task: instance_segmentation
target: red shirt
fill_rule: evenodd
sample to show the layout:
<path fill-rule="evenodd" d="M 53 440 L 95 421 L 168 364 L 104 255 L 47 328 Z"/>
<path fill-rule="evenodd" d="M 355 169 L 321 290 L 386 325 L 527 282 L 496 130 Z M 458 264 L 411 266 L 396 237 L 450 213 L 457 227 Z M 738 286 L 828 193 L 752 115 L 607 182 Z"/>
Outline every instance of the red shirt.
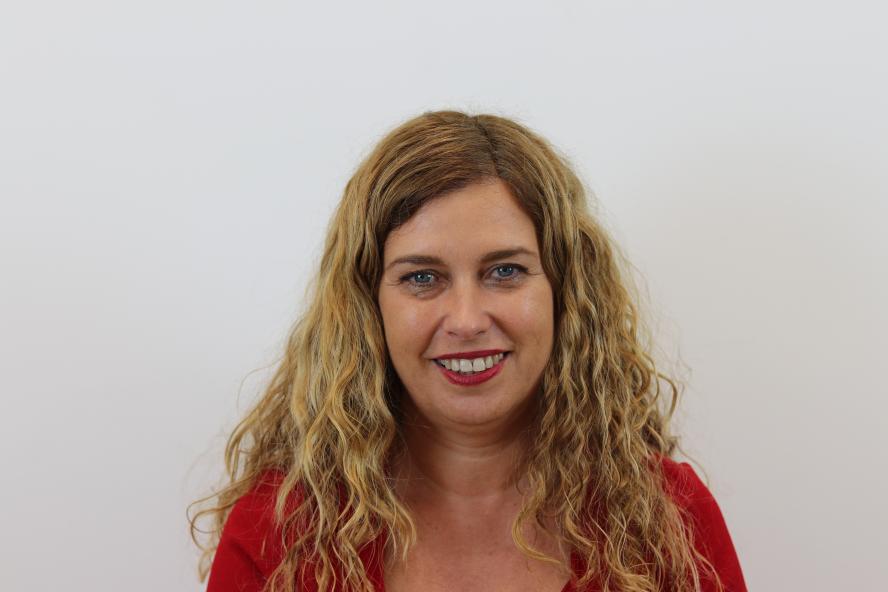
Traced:
<path fill-rule="evenodd" d="M 282 478 L 280 474 L 270 473 L 256 487 L 237 502 L 228 517 L 213 562 L 208 584 L 207 592 L 260 592 L 264 583 L 280 562 L 283 556 L 279 535 L 273 523 L 273 513 L 276 491 Z M 668 488 L 677 503 L 688 510 L 693 522 L 695 544 L 714 566 L 727 592 L 747 592 L 737 556 L 721 512 L 714 498 L 689 464 L 663 459 L 663 465 Z M 384 592 L 382 566 L 379 560 L 384 541 L 381 537 L 365 547 L 360 554 L 370 579 L 377 591 Z M 571 566 L 575 574 L 581 573 L 582 565 L 575 553 L 571 558 Z M 302 592 L 317 592 L 316 582 L 306 581 Z M 711 582 L 703 581 L 703 592 L 712 592 L 716 590 Z M 578 592 L 570 581 L 561 592 Z M 266 547 L 263 555 L 263 542 Z"/>

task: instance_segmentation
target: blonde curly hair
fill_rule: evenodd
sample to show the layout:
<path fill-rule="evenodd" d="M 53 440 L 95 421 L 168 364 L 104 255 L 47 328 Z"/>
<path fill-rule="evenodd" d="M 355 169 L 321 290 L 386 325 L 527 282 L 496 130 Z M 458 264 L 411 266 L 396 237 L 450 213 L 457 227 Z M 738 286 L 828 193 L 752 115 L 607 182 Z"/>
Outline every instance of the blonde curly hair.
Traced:
<path fill-rule="evenodd" d="M 589 211 L 584 187 L 567 161 L 547 141 L 511 119 L 438 110 L 408 120 L 385 136 L 352 175 L 329 227 L 323 254 L 305 311 L 292 330 L 282 359 L 264 394 L 232 433 L 226 448 L 226 485 L 194 505 L 201 508 L 191 516 L 192 537 L 202 546 L 201 580 L 207 575 L 224 524 L 233 505 L 271 469 L 285 476 L 277 492 L 276 519 L 281 528 L 284 558 L 264 588 L 270 592 L 295 590 L 297 574 L 310 562 L 321 590 L 329 589 L 341 568 L 345 590 L 373 591 L 358 551 L 386 531 L 387 556 L 404 559 L 416 536 L 413 517 L 395 493 L 389 471 L 391 460 L 404 451 L 399 432 L 401 385 L 388 356 L 377 298 L 382 269 L 382 247 L 388 234 L 434 197 L 488 178 L 503 180 L 535 224 L 543 266 L 552 286 L 555 303 L 554 349 L 544 373 L 533 427 L 536 435 L 517 469 L 526 478 L 530 493 L 511 528 L 516 545 L 529 557 L 556 563 L 561 561 L 530 547 L 521 534 L 528 520 L 545 529 L 548 517 L 555 517 L 559 532 L 553 534 L 584 561 L 580 587 L 597 580 L 603 591 L 699 590 L 703 575 L 719 580 L 708 561 L 697 551 L 681 508 L 670 499 L 658 458 L 670 456 L 677 442 L 667 429 L 679 395 L 678 383 L 656 369 L 618 249 Z M 210 521 L 207 541 L 199 542 L 200 521 Z"/>

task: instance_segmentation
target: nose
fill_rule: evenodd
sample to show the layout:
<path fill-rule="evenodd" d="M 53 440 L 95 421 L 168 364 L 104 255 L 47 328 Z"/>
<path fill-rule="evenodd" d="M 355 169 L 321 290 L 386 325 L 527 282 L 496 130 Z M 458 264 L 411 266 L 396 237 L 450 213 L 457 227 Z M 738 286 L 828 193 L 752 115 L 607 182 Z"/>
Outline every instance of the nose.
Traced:
<path fill-rule="evenodd" d="M 448 298 L 444 299 L 445 310 L 443 328 L 450 336 L 465 340 L 472 339 L 488 331 L 492 322 L 486 307 L 487 303 L 481 288 L 473 282 L 456 282 L 449 291 Z"/>

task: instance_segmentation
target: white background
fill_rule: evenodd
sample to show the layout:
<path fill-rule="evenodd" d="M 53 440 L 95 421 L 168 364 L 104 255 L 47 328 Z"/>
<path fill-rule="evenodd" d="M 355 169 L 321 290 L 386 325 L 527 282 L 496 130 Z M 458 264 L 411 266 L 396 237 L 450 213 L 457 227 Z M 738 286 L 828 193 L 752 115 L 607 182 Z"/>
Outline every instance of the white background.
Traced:
<path fill-rule="evenodd" d="M 218 478 L 223 440 L 259 390 L 297 312 L 318 255 L 328 217 L 359 158 L 392 126 L 427 109 L 453 107 L 516 117 L 567 153 L 600 201 L 602 217 L 646 279 L 663 350 L 691 368 L 679 426 L 687 450 L 703 463 L 730 527 L 751 591 L 884 590 L 888 492 L 884 358 L 888 352 L 888 195 L 888 77 L 885 11 L 877 2 L 565 2 L 328 3 L 326 9 L 279 1 L 21 2 L 0 8 L 0 442 L 0 589 L 7 591 L 195 591 L 195 551 L 188 540 L 185 506 Z"/>

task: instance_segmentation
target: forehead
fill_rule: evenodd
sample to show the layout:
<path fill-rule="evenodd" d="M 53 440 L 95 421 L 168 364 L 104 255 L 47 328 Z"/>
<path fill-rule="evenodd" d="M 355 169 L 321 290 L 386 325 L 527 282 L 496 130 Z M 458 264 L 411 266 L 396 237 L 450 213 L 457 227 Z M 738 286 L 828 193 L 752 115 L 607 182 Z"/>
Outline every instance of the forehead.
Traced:
<path fill-rule="evenodd" d="M 537 251 L 536 234 L 533 222 L 521 207 L 504 182 L 497 179 L 472 184 L 466 187 L 435 198 L 426 203 L 408 220 L 389 234 L 384 244 L 384 263 L 409 253 L 434 253 L 443 255 L 475 252 L 499 248 L 505 243 L 522 246 L 533 251 Z"/>

